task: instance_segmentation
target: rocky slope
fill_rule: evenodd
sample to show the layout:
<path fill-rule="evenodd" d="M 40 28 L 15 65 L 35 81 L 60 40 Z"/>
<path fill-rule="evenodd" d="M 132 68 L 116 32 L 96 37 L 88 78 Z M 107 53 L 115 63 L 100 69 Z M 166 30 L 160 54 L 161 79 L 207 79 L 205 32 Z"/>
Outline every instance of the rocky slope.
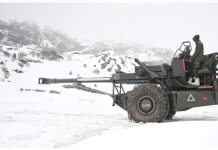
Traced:
<path fill-rule="evenodd" d="M 75 61 L 79 61 L 82 64 L 84 68 L 89 67 L 95 75 L 102 74 L 110 74 L 116 71 L 120 71 L 129 72 L 134 71 L 134 57 L 136 57 L 143 61 L 145 61 L 147 65 L 154 64 L 159 64 L 167 62 L 170 62 L 173 53 L 171 50 L 163 48 L 150 47 L 140 44 L 126 42 L 120 41 L 100 41 L 93 44 L 79 40 L 70 38 L 70 37 L 58 31 L 56 31 L 48 27 L 41 29 L 36 23 L 22 22 L 10 21 L 6 22 L 0 20 L 0 80 L 9 79 L 13 73 L 22 73 L 33 63 L 42 63 L 47 60 L 52 61 L 72 61 L 72 65 Z"/>

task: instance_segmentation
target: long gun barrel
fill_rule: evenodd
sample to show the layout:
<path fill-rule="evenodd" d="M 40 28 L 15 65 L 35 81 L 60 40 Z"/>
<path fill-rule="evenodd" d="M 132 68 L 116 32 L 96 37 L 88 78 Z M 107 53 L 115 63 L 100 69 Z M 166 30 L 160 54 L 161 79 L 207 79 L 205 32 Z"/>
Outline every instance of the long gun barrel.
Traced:
<path fill-rule="evenodd" d="M 159 75 L 149 69 L 145 64 L 141 62 L 137 59 L 135 59 L 135 62 L 147 73 L 142 75 L 139 73 L 127 73 L 119 72 L 114 74 L 110 77 L 98 77 L 80 78 L 70 78 L 64 79 L 46 78 L 39 78 L 38 81 L 39 84 L 44 84 L 63 83 L 101 83 L 124 83 L 129 84 L 146 83 L 150 81 L 150 79 L 155 79 L 159 78 Z"/>
<path fill-rule="evenodd" d="M 77 78 L 61 79 L 57 79 L 43 78 L 39 78 L 38 81 L 39 84 L 45 84 L 60 83 L 91 83 L 102 82 L 106 83 L 108 82 L 112 82 L 112 79 L 109 77 L 92 77 L 90 78 Z"/>

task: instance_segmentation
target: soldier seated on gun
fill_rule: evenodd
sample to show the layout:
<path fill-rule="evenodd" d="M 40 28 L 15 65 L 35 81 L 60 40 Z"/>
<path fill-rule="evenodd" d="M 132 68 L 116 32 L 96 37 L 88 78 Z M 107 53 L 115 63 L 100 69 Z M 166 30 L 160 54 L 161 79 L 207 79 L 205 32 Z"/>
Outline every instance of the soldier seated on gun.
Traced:
<path fill-rule="evenodd" d="M 198 75 L 198 70 L 200 67 L 201 62 L 203 62 L 204 56 L 204 48 L 203 44 L 200 40 L 200 36 L 199 35 L 195 35 L 193 38 L 193 42 L 194 41 L 196 45 L 194 54 L 192 55 L 191 59 L 193 62 L 193 71 L 194 77 L 189 79 L 188 83 L 190 84 L 199 86 L 200 84 L 199 78 Z"/>

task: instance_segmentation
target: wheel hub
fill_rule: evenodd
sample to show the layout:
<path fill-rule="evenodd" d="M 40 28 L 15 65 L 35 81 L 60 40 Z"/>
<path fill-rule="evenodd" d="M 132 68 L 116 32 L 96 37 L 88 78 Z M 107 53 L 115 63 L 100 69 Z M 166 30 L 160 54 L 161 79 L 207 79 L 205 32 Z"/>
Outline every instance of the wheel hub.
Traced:
<path fill-rule="evenodd" d="M 141 113 L 145 114 L 149 114 L 153 112 L 154 111 L 155 105 L 154 101 L 151 97 L 145 96 L 141 98 L 138 103 L 138 108 Z"/>

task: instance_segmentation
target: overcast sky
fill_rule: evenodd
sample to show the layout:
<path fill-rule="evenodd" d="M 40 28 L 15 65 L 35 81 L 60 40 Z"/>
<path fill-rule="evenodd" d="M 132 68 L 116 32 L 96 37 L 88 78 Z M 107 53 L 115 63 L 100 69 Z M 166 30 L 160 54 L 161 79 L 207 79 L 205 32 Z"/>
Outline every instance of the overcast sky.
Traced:
<path fill-rule="evenodd" d="M 64 32 L 68 34 L 72 37 L 83 39 L 88 39 L 92 41 L 105 40 L 107 39 L 131 41 L 153 46 L 164 47 L 174 49 L 178 48 L 182 41 L 191 40 L 195 34 L 200 34 L 203 43 L 205 47 L 205 51 L 209 52 L 218 51 L 218 3 L 141 3 L 57 3 L 36 3 L 27 4 L 23 3 L 18 4 L 12 3 L 6 4 L 0 3 L 0 19 L 4 20 L 15 19 L 18 21 L 25 21 L 23 20 L 33 21 L 42 26 L 46 25 Z"/>

